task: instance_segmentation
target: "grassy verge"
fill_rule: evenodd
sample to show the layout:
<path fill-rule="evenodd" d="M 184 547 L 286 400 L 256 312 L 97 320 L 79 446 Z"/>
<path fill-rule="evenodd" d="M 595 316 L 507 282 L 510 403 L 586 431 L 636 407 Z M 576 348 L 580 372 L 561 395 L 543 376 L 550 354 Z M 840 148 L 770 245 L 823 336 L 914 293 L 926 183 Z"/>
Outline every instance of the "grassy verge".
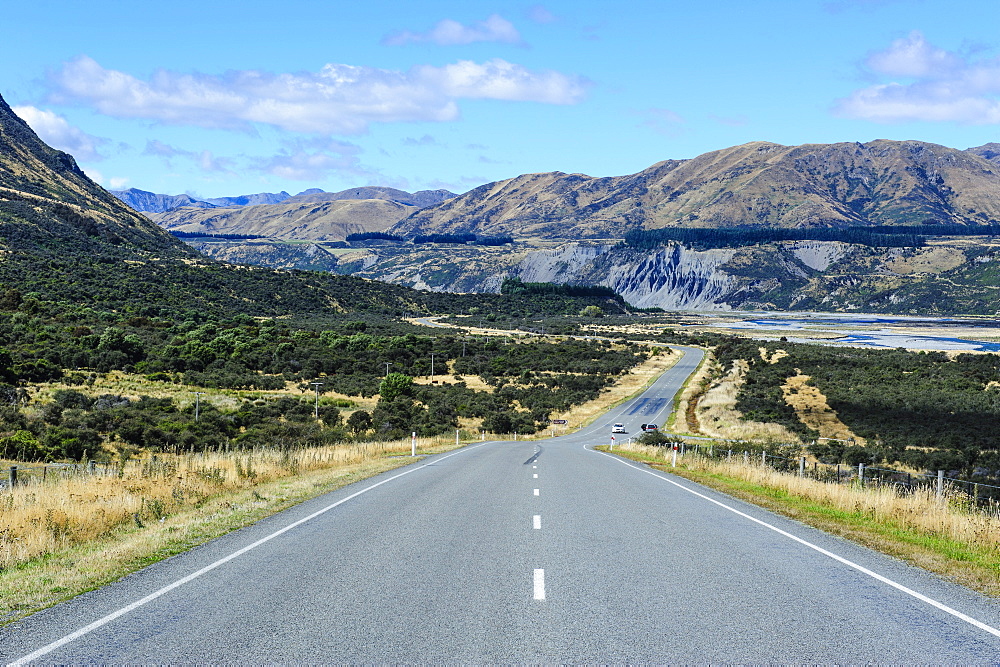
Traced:
<path fill-rule="evenodd" d="M 299 461 L 290 461 L 288 452 L 259 451 L 252 454 L 234 453 L 185 457 L 175 462 L 161 454 L 151 466 L 151 459 L 138 460 L 119 477 L 77 477 L 21 487 L 3 493 L 3 511 L 0 515 L 0 626 L 34 612 L 116 580 L 143 567 L 265 518 L 306 500 L 421 459 L 409 457 L 409 442 L 374 448 L 337 447 L 328 452 L 304 451 Z M 422 443 L 420 455 L 455 449 L 454 442 Z"/>
<path fill-rule="evenodd" d="M 1000 515 L 971 510 L 961 496 L 941 501 L 931 493 L 900 494 L 892 488 L 859 488 L 854 486 L 831 484 L 778 472 L 766 467 L 714 461 L 688 455 L 676 468 L 670 466 L 665 448 L 634 446 L 617 447 L 615 453 L 677 475 L 908 562 L 990 596 L 1000 596 Z"/>

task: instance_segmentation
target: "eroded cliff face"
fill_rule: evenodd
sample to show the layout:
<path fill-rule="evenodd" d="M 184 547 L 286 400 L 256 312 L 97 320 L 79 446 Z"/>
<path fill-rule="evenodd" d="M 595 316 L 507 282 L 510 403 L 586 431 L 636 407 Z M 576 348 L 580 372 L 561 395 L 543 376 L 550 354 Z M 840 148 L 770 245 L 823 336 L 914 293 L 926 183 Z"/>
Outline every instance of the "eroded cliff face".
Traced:
<path fill-rule="evenodd" d="M 546 282 L 599 285 L 610 287 L 638 308 L 658 307 L 671 310 L 680 309 L 726 308 L 725 298 L 737 287 L 737 281 L 719 269 L 734 256 L 734 250 L 715 250 L 700 252 L 673 245 L 654 252 L 639 251 L 621 246 L 590 246 L 571 243 L 556 250 L 531 253 L 509 272 L 527 282 Z"/>
<path fill-rule="evenodd" d="M 468 247 L 410 250 L 394 255 L 366 256 L 364 264 L 356 263 L 350 272 L 367 277 L 424 289 L 460 292 L 497 292 L 504 277 L 517 277 L 526 282 L 545 282 L 609 286 L 635 307 L 671 310 L 718 310 L 743 309 L 994 314 L 1000 309 L 1000 289 L 994 285 L 1000 273 L 1000 240 L 988 247 L 958 243 L 917 248 L 874 248 L 837 242 L 807 241 L 767 244 L 730 249 L 695 250 L 675 243 L 655 250 L 640 250 L 626 245 L 583 241 L 570 242 L 548 249 L 487 250 Z"/>

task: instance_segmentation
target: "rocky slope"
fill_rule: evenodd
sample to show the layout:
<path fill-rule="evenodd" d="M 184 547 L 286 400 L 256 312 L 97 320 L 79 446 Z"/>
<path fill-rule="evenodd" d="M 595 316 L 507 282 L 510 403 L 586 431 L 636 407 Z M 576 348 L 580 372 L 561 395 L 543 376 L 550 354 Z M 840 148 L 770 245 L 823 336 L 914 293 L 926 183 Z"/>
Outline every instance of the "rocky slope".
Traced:
<path fill-rule="evenodd" d="M 991 145 L 965 151 L 922 142 L 877 140 L 866 144 L 854 143 L 793 146 L 756 142 L 705 154 L 692 159 L 664 161 L 634 175 L 600 178 L 558 172 L 524 175 L 482 186 L 465 194 L 417 212 L 390 230 L 401 235 L 469 232 L 482 235 L 511 235 L 517 238 L 620 238 L 632 228 L 652 229 L 669 226 L 720 227 L 744 226 L 803 227 L 945 223 L 971 225 L 1000 222 L 1000 168 Z"/>

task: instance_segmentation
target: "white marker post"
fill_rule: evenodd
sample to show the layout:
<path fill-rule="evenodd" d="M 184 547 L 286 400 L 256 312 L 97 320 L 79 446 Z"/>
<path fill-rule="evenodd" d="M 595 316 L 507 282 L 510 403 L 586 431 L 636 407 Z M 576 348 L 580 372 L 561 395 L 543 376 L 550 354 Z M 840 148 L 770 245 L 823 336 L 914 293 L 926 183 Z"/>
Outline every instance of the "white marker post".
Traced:
<path fill-rule="evenodd" d="M 416 433 L 412 431 L 411 440 L 411 456 L 415 458 L 416 452 Z"/>
<path fill-rule="evenodd" d="M 613 451 L 614 443 L 615 443 L 615 439 L 614 435 L 611 436 L 610 451 Z"/>

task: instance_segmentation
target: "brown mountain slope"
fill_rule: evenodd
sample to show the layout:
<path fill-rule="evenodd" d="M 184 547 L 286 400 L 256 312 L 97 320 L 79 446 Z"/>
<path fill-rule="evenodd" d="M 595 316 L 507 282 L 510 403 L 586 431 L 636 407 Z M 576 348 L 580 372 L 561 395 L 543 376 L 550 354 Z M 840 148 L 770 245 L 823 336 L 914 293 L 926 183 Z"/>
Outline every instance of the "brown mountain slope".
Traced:
<path fill-rule="evenodd" d="M 363 200 L 340 200 L 321 202 L 283 202 L 278 204 L 202 209 L 185 207 L 150 216 L 158 224 L 170 230 L 215 234 L 241 234 L 262 236 L 270 238 L 326 241 L 343 240 L 349 234 L 385 230 L 419 208 L 381 199 Z"/>
<path fill-rule="evenodd" d="M 102 243 L 187 257 L 195 255 L 188 248 L 100 187 L 83 173 L 72 156 L 52 148 L 42 142 L 26 123 L 0 97 L 0 226 L 0 241 L 11 247 L 21 245 L 50 244 L 61 239 L 77 238 L 82 242 Z"/>
<path fill-rule="evenodd" d="M 869 143 L 815 144 L 792 147 L 756 142 L 704 154 L 690 160 L 662 162 L 634 175 L 604 178 L 562 173 L 531 174 L 481 186 L 461 196 L 417 212 L 391 229 L 400 235 L 470 232 L 485 235 L 509 234 L 516 237 L 581 238 L 617 238 L 634 228 L 763 226 L 802 227 L 938 223 L 975 225 L 1000 221 L 1000 166 L 975 153 L 922 142 L 877 140 Z"/>

